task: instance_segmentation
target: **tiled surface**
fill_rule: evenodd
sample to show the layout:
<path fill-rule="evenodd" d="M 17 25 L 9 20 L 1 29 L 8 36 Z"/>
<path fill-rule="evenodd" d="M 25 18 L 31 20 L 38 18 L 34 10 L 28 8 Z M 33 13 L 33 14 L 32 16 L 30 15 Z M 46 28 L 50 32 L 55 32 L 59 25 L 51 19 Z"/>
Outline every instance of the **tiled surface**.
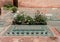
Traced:
<path fill-rule="evenodd" d="M 23 27 L 23 26 L 16 26 L 16 27 L 15 26 L 11 26 L 7 29 L 7 28 L 5 28 L 3 29 L 4 32 L 2 33 L 3 37 L 2 36 L 0 36 L 0 42 L 60 42 L 60 33 L 58 31 L 60 31 L 60 29 L 59 29 L 60 28 L 60 26 L 58 28 L 57 25 L 60 25 L 58 24 L 59 22 L 58 23 L 57 22 L 56 23 L 53 21 L 53 22 L 51 22 L 51 24 L 50 23 L 48 24 L 47 28 L 44 27 L 43 25 L 42 30 L 43 28 L 46 28 L 44 29 L 45 30 L 49 32 L 49 34 L 52 33 L 54 34 L 54 36 L 56 35 L 57 38 L 55 40 L 52 40 L 52 38 L 50 39 L 50 37 L 45 37 L 46 35 L 44 35 L 44 36 L 42 35 L 43 37 L 39 36 L 39 37 L 33 36 L 33 37 L 26 36 L 24 37 L 24 35 L 23 36 L 20 36 L 16 34 L 20 34 L 16 32 L 15 32 L 13 34 L 15 33 L 15 35 L 12 35 L 12 32 L 13 32 L 12 30 L 14 30 L 14 29 L 18 29 L 18 30 L 22 28 L 22 29 L 26 29 L 29 28 L 29 30 L 31 29 L 40 29 L 39 27 L 41 26 L 34 26 L 34 28 L 28 26 L 28 27 L 26 27 L 25 26 Z M 50 14 L 50 13 L 53 14 L 53 16 L 60 16 L 60 8 L 57 9 L 47 8 L 45 9 L 45 8 L 43 10 L 41 9 L 41 11 L 43 11 L 46 14 L 47 13 L 47 14 Z M 2 16 L 5 21 L 5 19 L 12 19 L 10 18 L 11 14 L 4 14 L 4 16 Z M 27 9 L 25 8 L 25 11 L 29 13 L 32 12 L 31 9 L 28 9 L 28 8 Z M 5 35 L 7 32 L 10 32 L 11 34 L 8 33 L 10 35 Z M 34 13 L 35 11 L 38 10 L 38 9 L 37 9 L 34 11 L 34 9 L 32 9 Z M 9 22 L 11 20 L 7 21 L 8 23 L 11 23 Z M 55 27 L 55 24 L 57 23 L 56 27 Z M 33 40 L 30 39 L 31 37 Z M 22 30 L 18 32 L 21 32 Z M 27 31 L 25 31 L 25 34 Z M 32 33 L 29 31 L 29 33 Z M 37 31 L 35 31 L 35 34 Z M 10 36 L 10 37 L 7 37 L 7 36 Z M 52 23 L 53 25 L 51 25 Z M 57 30 L 55 28 L 57 28 Z M 13 38 L 12 36 L 14 36 Z M 21 39 L 23 39 L 22 41 Z M 20 9 L 23 10 L 23 9 Z M 28 10 L 30 10 L 28 11 Z M 32 14 L 33 15 L 33 13 Z M 59 30 L 57 31 L 57 30 Z M 44 32 L 46 32 L 44 31 Z M 4 36 L 6 36 L 4 37 Z M 53 38 L 55 38 L 53 37 Z M 39 9 L 40 10 L 40 9 Z M 27 11 L 26 10 L 27 10 Z M 31 15 L 31 14 L 30 14 Z M 8 17 L 9 17 L 9 18 Z M 54 18 L 53 18 L 54 19 Z M 59 18 L 60 19 L 60 18 Z M 49 25 L 50 24 L 50 25 Z M 53 28 L 52 27 L 53 27 Z M 2 30 L 2 29 L 1 29 Z M 6 29 L 6 30 L 5 29 Z M 40 32 L 40 31 L 39 31 Z M 6 39 L 7 39 L 7 40 Z M 19 40 L 18 40 L 19 39 Z M 15 41 L 16 40 L 16 41 Z"/>
<path fill-rule="evenodd" d="M 41 25 L 43 26 L 39 25 L 13 25 L 2 35 L 5 36 L 53 36 L 53 33 L 50 31 L 48 26 L 45 26 Z"/>
<path fill-rule="evenodd" d="M 21 12 L 24 11 L 24 14 L 27 14 L 27 15 L 34 16 L 35 12 L 38 10 L 44 13 L 44 14 L 52 14 L 51 20 L 52 19 L 52 21 L 50 20 L 48 21 L 48 25 L 55 26 L 55 25 L 59 25 L 60 21 L 57 21 L 60 20 L 60 18 L 59 19 L 58 18 L 55 18 L 56 16 L 60 16 L 60 12 L 59 12 L 60 8 L 58 8 L 54 10 L 52 8 L 19 8 L 19 12 Z M 41 29 L 39 28 L 40 26 L 30 26 L 30 27 L 29 26 L 25 26 L 23 27 L 21 24 L 20 26 L 11 26 L 8 31 L 12 33 L 13 31 L 12 30 L 13 30 L 13 27 L 14 29 L 18 28 L 18 29 L 21 29 L 22 28 L 22 29 Z M 5 14 L 1 17 L 8 22 L 7 23 L 10 23 L 11 21 L 10 20 L 13 19 L 14 15 L 12 13 L 9 12 Z M 49 27 L 42 26 L 42 28 L 45 28 L 44 30 L 46 30 L 46 28 L 48 28 L 47 30 L 49 30 Z M 54 20 L 54 19 L 58 19 L 58 20 Z M 54 18 L 52 18 L 53 16 Z M 26 30 L 25 32 L 27 32 Z M 9 20 L 9 21 L 6 20 Z M 10 30 L 10 29 L 12 29 Z M 10 19 L 10 20 L 9 19 Z M 54 20 L 54 21 L 53 21 Z M 10 21 L 10 22 L 9 22 Z M 8 35 L 7 36 L 8 36 Z"/>
<path fill-rule="evenodd" d="M 1 38 L 0 36 L 0 41 L 3 42 L 59 42 L 60 40 L 59 38 L 53 37 L 54 39 L 49 38 L 51 37 L 25 37 L 19 36 L 21 37 L 3 37 Z"/>
<path fill-rule="evenodd" d="M 58 31 L 60 32 L 60 26 L 55 26 Z"/>

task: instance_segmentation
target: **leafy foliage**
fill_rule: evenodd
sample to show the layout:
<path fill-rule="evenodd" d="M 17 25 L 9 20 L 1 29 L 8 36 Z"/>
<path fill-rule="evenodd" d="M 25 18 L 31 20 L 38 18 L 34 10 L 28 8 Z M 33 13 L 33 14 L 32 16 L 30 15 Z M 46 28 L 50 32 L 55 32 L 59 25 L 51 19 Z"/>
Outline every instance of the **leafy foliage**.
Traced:
<path fill-rule="evenodd" d="M 12 7 L 12 10 L 14 14 L 17 10 L 17 7 L 13 6 L 15 7 Z"/>
<path fill-rule="evenodd" d="M 25 19 L 25 23 L 29 24 L 33 24 L 34 21 L 32 20 L 34 19 L 29 16 L 28 15 Z"/>
<path fill-rule="evenodd" d="M 45 16 L 41 15 L 36 15 L 35 18 L 35 22 L 38 24 L 46 24 L 46 22 L 47 18 Z"/>
<path fill-rule="evenodd" d="M 35 18 L 33 18 L 29 16 L 21 15 L 17 15 L 15 19 L 15 23 L 18 24 L 16 23 L 20 24 L 24 24 L 33 25 L 46 25 L 47 23 L 46 22 L 47 18 L 45 16 L 41 15 L 35 15 Z"/>
<path fill-rule="evenodd" d="M 8 10 L 11 9 L 12 9 L 13 5 L 11 4 L 6 4 L 5 6 L 4 4 L 4 9 Z"/>
<path fill-rule="evenodd" d="M 40 22 L 45 22 L 47 18 L 45 16 L 41 15 L 36 15 L 35 17 L 35 21 Z"/>
<path fill-rule="evenodd" d="M 24 15 L 17 15 L 16 19 L 15 17 L 15 22 L 18 23 L 23 23 L 24 21 Z"/>
<path fill-rule="evenodd" d="M 4 9 L 7 10 L 12 10 L 14 14 L 17 10 L 17 7 L 13 6 L 15 5 L 10 4 L 6 4 L 5 6 L 4 4 Z"/>

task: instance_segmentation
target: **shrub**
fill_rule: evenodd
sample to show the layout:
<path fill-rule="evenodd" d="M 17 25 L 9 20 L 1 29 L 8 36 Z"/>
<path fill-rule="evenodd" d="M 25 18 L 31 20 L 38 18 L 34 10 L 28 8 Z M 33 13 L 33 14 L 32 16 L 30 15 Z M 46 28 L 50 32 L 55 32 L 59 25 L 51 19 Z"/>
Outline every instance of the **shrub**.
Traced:
<path fill-rule="evenodd" d="M 24 21 L 24 15 L 17 15 L 15 19 L 14 20 L 16 24 L 22 24 Z"/>
<path fill-rule="evenodd" d="M 25 19 L 25 23 L 30 25 L 34 24 L 33 18 L 32 18 L 29 16 L 28 15 Z"/>
<path fill-rule="evenodd" d="M 47 18 L 45 16 L 41 15 L 35 15 L 35 20 L 36 24 L 46 24 L 46 22 Z"/>
<path fill-rule="evenodd" d="M 4 7 L 5 10 L 12 10 L 14 14 L 17 10 L 17 7 L 13 6 L 15 5 L 9 4 L 5 4 Z"/>
<path fill-rule="evenodd" d="M 12 10 L 14 14 L 17 10 L 17 7 L 13 6 L 15 7 L 12 7 Z"/>
<path fill-rule="evenodd" d="M 44 16 L 42 15 L 35 15 L 35 18 L 33 18 L 29 16 L 21 15 L 17 15 L 15 19 L 14 18 L 14 23 L 19 24 L 21 24 L 25 25 L 23 24 L 34 25 L 46 25 L 47 24 L 46 20 L 48 19 Z"/>
<path fill-rule="evenodd" d="M 12 4 L 5 4 L 4 7 L 5 10 L 11 10 L 13 6 Z"/>

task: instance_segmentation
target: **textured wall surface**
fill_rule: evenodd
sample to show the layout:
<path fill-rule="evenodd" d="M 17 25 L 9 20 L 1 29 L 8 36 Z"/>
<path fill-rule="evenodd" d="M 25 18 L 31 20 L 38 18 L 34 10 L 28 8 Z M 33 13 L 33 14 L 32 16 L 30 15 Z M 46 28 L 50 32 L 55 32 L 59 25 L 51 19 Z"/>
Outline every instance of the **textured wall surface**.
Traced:
<path fill-rule="evenodd" d="M 18 0 L 18 6 L 21 7 L 21 6 L 28 7 L 60 7 L 60 0 Z M 0 7 L 4 4 L 8 2 L 8 3 L 14 1 L 12 0 L 0 0 Z"/>
<path fill-rule="evenodd" d="M 0 6 L 1 8 L 4 4 L 8 3 L 12 3 L 14 1 L 10 0 L 0 0 Z"/>
<path fill-rule="evenodd" d="M 19 4 L 19 6 L 30 7 L 60 7 L 60 0 L 18 0 Z"/>

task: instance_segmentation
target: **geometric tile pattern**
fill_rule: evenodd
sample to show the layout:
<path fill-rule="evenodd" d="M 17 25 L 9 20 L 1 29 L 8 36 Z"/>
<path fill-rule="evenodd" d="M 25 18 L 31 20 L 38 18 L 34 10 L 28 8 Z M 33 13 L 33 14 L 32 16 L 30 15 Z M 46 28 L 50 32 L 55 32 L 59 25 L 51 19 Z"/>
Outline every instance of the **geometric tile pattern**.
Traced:
<path fill-rule="evenodd" d="M 47 25 L 42 26 L 44 25 L 13 25 L 10 27 L 9 28 L 3 35 L 4 36 L 53 36 L 53 34 L 49 29 Z"/>

